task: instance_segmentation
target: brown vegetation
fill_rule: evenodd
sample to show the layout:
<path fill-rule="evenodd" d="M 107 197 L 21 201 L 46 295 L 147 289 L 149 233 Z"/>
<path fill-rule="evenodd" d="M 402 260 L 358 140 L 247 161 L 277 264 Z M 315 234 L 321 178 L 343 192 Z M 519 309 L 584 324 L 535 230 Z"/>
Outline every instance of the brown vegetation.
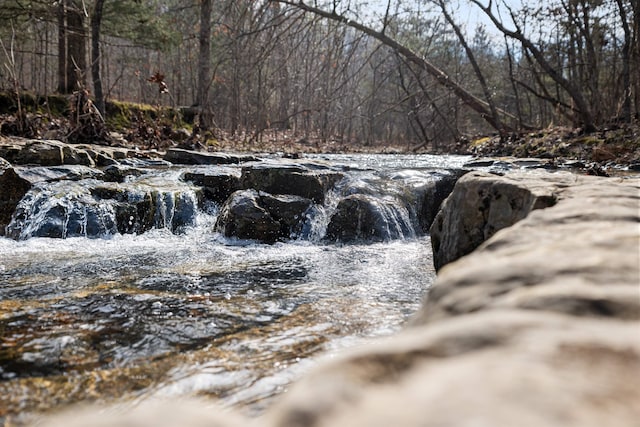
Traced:
<path fill-rule="evenodd" d="M 39 97 L 23 94 L 20 114 L 16 110 L 17 102 L 11 100 L 11 94 L 0 94 L 0 138 L 14 136 L 29 138 L 57 139 L 71 143 L 95 143 L 108 145 L 163 149 L 175 146 L 195 150 L 244 152 L 279 152 L 291 155 L 306 153 L 452 153 L 491 157 L 507 156 L 552 159 L 558 162 L 573 160 L 595 163 L 600 167 L 608 165 L 640 165 L 640 127 L 635 125 L 613 125 L 591 133 L 565 127 L 553 127 L 539 131 L 467 138 L 461 138 L 445 150 L 435 151 L 429 147 L 418 146 L 400 141 L 379 141 L 370 145 L 336 139 L 323 139 L 319 134 L 301 137 L 291 130 L 269 129 L 260 132 L 232 134 L 221 129 L 202 130 L 194 124 L 190 109 L 185 112 L 130 103 L 107 103 L 107 111 L 110 119 L 105 121 L 84 91 L 68 97 Z"/>

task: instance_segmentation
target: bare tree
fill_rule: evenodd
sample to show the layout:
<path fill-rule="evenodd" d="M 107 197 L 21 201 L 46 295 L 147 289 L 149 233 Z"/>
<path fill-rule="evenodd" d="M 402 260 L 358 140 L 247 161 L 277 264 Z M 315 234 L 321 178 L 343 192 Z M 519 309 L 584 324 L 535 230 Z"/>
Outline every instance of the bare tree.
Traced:
<path fill-rule="evenodd" d="M 512 130 L 511 128 L 506 126 L 502 123 L 493 99 L 493 97 L 485 79 L 484 74 L 477 62 L 473 51 L 467 42 L 462 31 L 448 11 L 444 0 L 436 0 L 446 20 L 453 29 L 461 44 L 464 49 L 480 85 L 490 111 L 492 118 L 492 124 L 500 133 L 502 135 L 507 132 Z"/>
<path fill-rule="evenodd" d="M 105 113 L 105 101 L 103 91 L 100 67 L 101 56 L 100 47 L 100 35 L 104 4 L 104 0 L 96 0 L 91 18 L 91 72 L 93 83 L 95 99 L 95 105 L 101 115 L 104 117 Z"/>
<path fill-rule="evenodd" d="M 631 121 L 631 105 L 632 97 L 631 93 L 632 89 L 631 78 L 631 49 L 633 40 L 632 37 L 632 33 L 627 16 L 627 12 L 625 4 L 622 0 L 616 0 L 617 5 L 624 35 L 624 39 L 622 51 L 622 59 L 623 63 L 622 78 L 623 85 L 622 118 L 625 122 L 630 123 Z M 632 13 L 636 14 L 638 13 L 637 6 L 633 6 Z"/>
<path fill-rule="evenodd" d="M 202 107 L 207 104 L 211 77 L 211 32 L 212 0 L 200 0 L 200 23 L 199 40 L 198 69 L 198 87 L 196 93 L 195 105 Z"/>
<path fill-rule="evenodd" d="M 479 0 L 469 0 L 477 5 L 492 22 L 497 29 L 506 36 L 514 39 L 520 42 L 524 49 L 530 53 L 537 63 L 549 77 L 567 92 L 575 104 L 583 126 L 586 131 L 590 131 L 595 129 L 595 124 L 591 109 L 584 95 L 583 91 L 563 75 L 562 71 L 553 66 L 547 59 L 540 48 L 539 48 L 525 35 L 520 27 L 516 24 L 516 30 L 507 29 L 497 15 L 492 7 L 492 0 L 490 0 L 487 6 L 483 5 Z M 513 11 L 511 13 L 512 18 L 514 17 Z M 512 19 L 514 24 L 516 20 Z"/>
<path fill-rule="evenodd" d="M 58 12 L 59 36 L 58 56 L 59 64 L 59 74 L 58 91 L 61 93 L 71 93 L 78 88 L 78 84 L 83 85 L 86 72 L 86 34 L 84 24 L 84 12 L 83 5 L 78 3 L 73 0 L 62 0 L 59 5 Z"/>
<path fill-rule="evenodd" d="M 452 91 L 459 99 L 476 112 L 495 129 L 499 129 L 501 125 L 495 121 L 488 105 L 487 102 L 480 99 L 461 86 L 445 72 L 407 47 L 398 42 L 389 36 L 383 31 L 377 31 L 372 28 L 337 13 L 335 9 L 329 12 L 314 6 L 309 5 L 301 1 L 296 2 L 284 0 L 270 0 L 289 5 L 300 9 L 354 28 L 374 38 L 404 56 L 409 61 L 419 66 L 435 78 L 438 83 L 443 86 Z M 516 121 L 518 119 L 508 112 L 501 110 L 496 111 L 508 119 Z"/>

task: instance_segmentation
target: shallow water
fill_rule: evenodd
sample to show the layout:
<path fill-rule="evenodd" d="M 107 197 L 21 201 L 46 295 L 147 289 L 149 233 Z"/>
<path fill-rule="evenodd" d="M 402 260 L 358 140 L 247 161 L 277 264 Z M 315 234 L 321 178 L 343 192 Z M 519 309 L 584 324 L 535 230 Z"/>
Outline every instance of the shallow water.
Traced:
<path fill-rule="evenodd" d="M 316 237 L 267 245 L 225 238 L 212 231 L 216 211 L 200 212 L 194 224 L 177 234 L 158 228 L 139 235 L 110 235 L 96 240 L 79 237 L 63 239 L 37 238 L 19 241 L 0 238 L 0 419 L 22 420 L 31 413 L 55 409 L 79 402 L 117 402 L 129 404 L 158 395 L 180 396 L 202 394 L 219 398 L 223 404 L 240 408 L 251 415 L 261 411 L 294 380 L 314 365 L 319 354 L 325 355 L 398 330 L 417 308 L 435 276 L 428 237 L 415 232 L 413 237 L 381 243 L 344 245 L 320 243 Z M 441 159 L 434 156 L 366 156 L 316 156 L 357 170 L 376 169 L 392 179 L 411 182 L 416 170 L 460 166 L 464 158 Z M 365 173 L 352 181 L 372 181 Z"/>

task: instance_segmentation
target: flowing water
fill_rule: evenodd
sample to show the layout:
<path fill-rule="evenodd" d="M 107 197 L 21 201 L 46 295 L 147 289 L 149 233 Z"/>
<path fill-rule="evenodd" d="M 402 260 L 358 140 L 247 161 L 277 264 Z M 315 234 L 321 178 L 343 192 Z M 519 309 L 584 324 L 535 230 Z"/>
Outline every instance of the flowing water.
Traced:
<path fill-rule="evenodd" d="M 416 229 L 412 210 L 392 208 L 398 196 L 421 184 L 436 169 L 460 167 L 467 158 L 426 156 L 317 156 L 313 159 L 338 164 L 349 173 L 329 200 L 309 218 L 305 233 L 293 239 L 270 245 L 224 237 L 213 230 L 218 206 L 200 206 L 189 219 L 176 222 L 176 203 L 198 204 L 190 186 L 176 199 L 167 196 L 166 179 L 176 184 L 176 171 L 159 171 L 128 185 L 157 186 L 159 208 L 152 229 L 136 234 L 120 233 L 109 219 L 113 209 L 80 202 L 86 195 L 82 180 L 62 190 L 53 185 L 36 186 L 22 202 L 22 213 L 12 224 L 15 239 L 0 238 L 0 420 L 20 420 L 31 414 L 81 402 L 116 402 L 126 406 L 154 396 L 206 395 L 251 414 L 258 413 L 322 357 L 397 330 L 417 308 L 435 276 L 428 236 Z M 340 197 L 362 190 L 378 194 L 391 230 L 387 241 L 338 244 L 321 240 L 329 218 Z M 35 207 L 49 203 L 69 209 L 59 238 L 41 237 L 47 215 Z M 84 237 L 90 227 L 99 229 L 100 238 Z M 99 222 L 89 220 L 92 211 L 98 212 Z M 74 219 L 75 211 L 84 212 Z"/>

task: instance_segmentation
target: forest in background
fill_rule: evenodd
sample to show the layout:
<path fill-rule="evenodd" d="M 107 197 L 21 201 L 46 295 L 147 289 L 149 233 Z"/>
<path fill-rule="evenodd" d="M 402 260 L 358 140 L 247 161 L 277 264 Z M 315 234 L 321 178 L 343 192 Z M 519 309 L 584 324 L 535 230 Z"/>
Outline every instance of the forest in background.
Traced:
<path fill-rule="evenodd" d="M 0 0 L 0 90 L 46 94 L 88 94 L 103 116 L 105 99 L 163 106 L 188 107 L 197 112 L 197 126 L 239 139 L 258 138 L 269 131 L 287 138 L 337 141 L 343 145 L 401 144 L 441 151 L 460 139 L 493 133 L 499 135 L 562 126 L 590 131 L 604 127 L 636 122 L 640 117 L 640 55 L 638 2 L 630 0 L 573 0 L 525 1 L 517 8 L 502 0 L 394 0 L 372 10 L 365 2 L 346 1 L 212 0 L 181 1 L 171 0 Z M 487 18 L 488 25 L 468 28 L 456 12 L 464 6 Z"/>

